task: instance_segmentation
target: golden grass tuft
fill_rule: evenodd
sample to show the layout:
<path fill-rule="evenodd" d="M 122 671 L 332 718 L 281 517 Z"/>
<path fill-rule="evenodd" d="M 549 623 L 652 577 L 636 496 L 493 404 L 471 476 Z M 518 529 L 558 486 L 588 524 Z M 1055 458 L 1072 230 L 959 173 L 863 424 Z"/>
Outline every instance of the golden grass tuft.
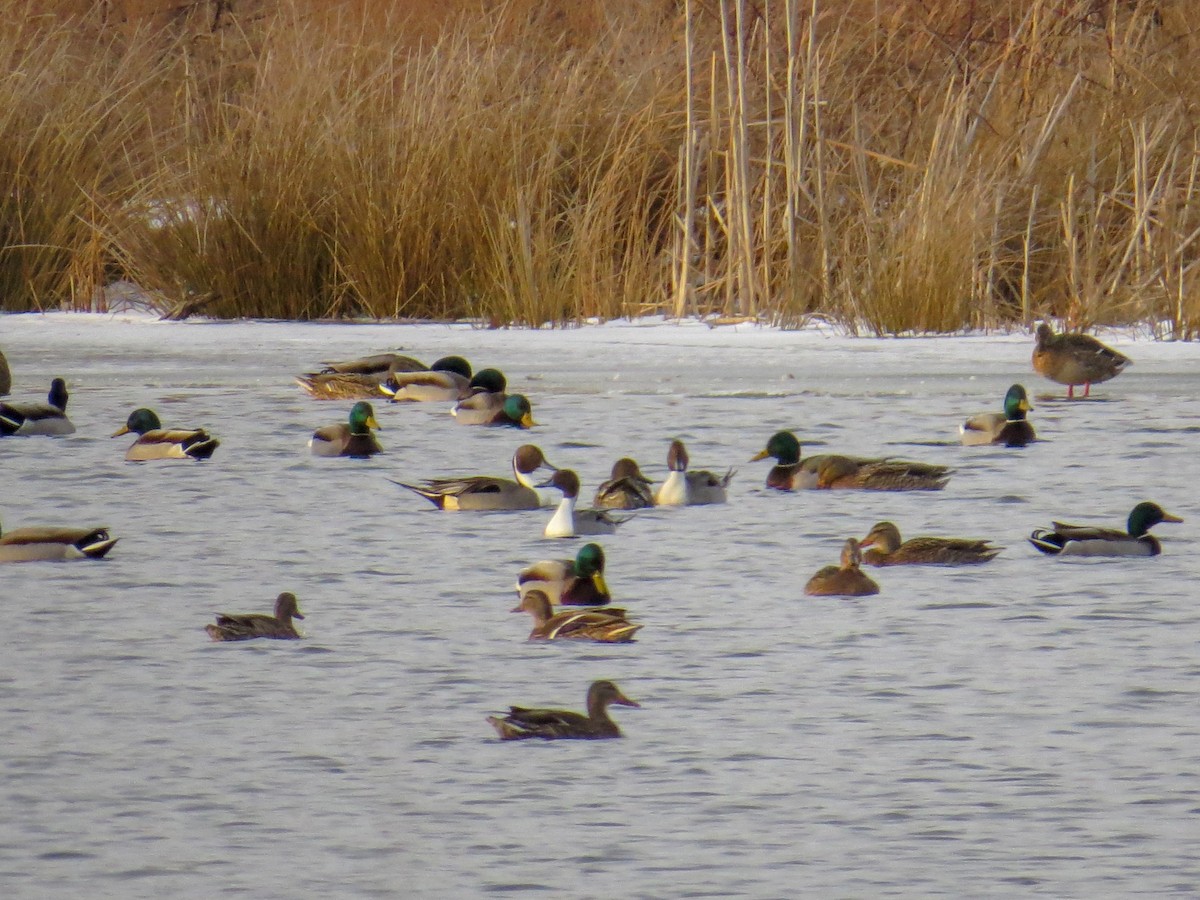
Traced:
<path fill-rule="evenodd" d="M 0 164 L 15 187 L 0 203 L 0 300 L 9 309 L 88 304 L 96 284 L 131 275 L 171 303 L 192 297 L 220 316 L 458 318 L 535 325 L 648 313 L 747 316 L 786 324 L 820 316 L 878 334 L 1004 327 L 1054 315 L 1074 327 L 1139 322 L 1188 339 L 1200 329 L 1196 130 L 1189 120 L 1200 94 L 1187 0 L 984 0 L 973 4 L 856 0 L 658 0 L 642 4 L 516 0 L 489 15 L 401 16 L 403 5 L 347 4 L 332 19 L 322 4 L 239 5 L 242 16 L 183 16 L 155 29 L 21 14 L 11 2 L 9 20 L 27 23 L 0 38 L 0 114 L 7 128 Z"/>

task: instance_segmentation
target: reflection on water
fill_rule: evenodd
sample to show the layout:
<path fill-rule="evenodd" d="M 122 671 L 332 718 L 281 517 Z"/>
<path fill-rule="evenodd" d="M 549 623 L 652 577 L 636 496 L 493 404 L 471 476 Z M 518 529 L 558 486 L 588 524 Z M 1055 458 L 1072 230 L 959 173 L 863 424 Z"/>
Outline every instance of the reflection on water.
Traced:
<path fill-rule="evenodd" d="M 999 406 L 1009 383 L 1052 392 L 1028 367 L 1032 340 L 1023 336 L 887 341 L 670 326 L 515 332 L 429 327 L 160 323 L 65 316 L 0 318 L 0 342 L 13 367 L 16 396 L 40 396 L 51 376 L 68 378 L 75 436 L 0 440 L 3 524 L 106 523 L 122 540 L 104 563 L 32 564 L 0 568 L 6 648 L 0 668 L 5 810 L 0 833 L 4 896 L 466 896 L 489 892 L 590 896 L 808 896 L 1196 893 L 1195 818 L 1200 807 L 1195 529 L 1200 372 L 1192 345 L 1124 343 L 1137 366 L 1097 390 L 1106 403 L 1037 402 L 1031 418 L 1044 441 L 1020 451 L 954 445 L 960 417 Z M 313 459 L 304 444 L 314 427 L 344 418 L 346 404 L 308 400 L 290 381 L 318 360 L 398 347 L 428 360 L 453 352 L 502 370 L 534 402 L 536 441 L 555 464 L 579 471 L 587 498 L 618 456 L 633 455 L 652 479 L 664 478 L 669 439 L 685 439 L 695 468 L 737 468 L 728 505 L 643 512 L 604 542 L 613 597 L 645 626 L 634 645 L 527 645 L 528 617 L 509 614 L 517 570 L 535 559 L 572 555 L 577 543 L 539 537 L 549 513 L 443 514 L 386 479 L 506 471 L 522 433 L 457 427 L 442 405 L 377 406 L 386 453 L 369 460 Z M 769 464 L 745 462 L 781 427 L 826 450 L 910 457 L 955 467 L 949 487 L 939 494 L 769 493 L 761 488 Z M 803 598 L 804 580 L 879 519 L 895 520 L 903 532 L 989 537 L 1007 549 L 986 567 L 877 570 L 878 598 Z M 588 682 L 610 677 L 644 708 L 613 710 L 627 737 L 618 743 L 500 744 L 483 718 L 513 703 L 581 708 Z M 1023 539 L 1052 518 L 1119 524 L 1139 499 L 1155 499 L 1187 521 L 1159 528 L 1163 557 L 1110 563 L 1043 559 Z M 126 438 L 108 439 L 135 406 L 153 406 L 166 426 L 209 427 L 223 443 L 210 463 L 125 464 Z M 217 611 L 267 611 L 280 590 L 298 593 L 306 641 L 211 645 L 202 628 Z"/>

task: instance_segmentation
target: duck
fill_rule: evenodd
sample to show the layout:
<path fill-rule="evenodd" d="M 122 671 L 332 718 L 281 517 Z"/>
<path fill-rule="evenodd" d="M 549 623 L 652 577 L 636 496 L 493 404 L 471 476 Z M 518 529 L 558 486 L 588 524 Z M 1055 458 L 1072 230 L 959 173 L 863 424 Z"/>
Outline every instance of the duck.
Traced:
<path fill-rule="evenodd" d="M 58 436 L 72 434 L 76 429 L 65 414 L 66 407 L 69 396 L 63 378 L 53 378 L 46 402 L 28 401 L 0 402 L 0 436 L 25 435 L 47 435 Z"/>
<path fill-rule="evenodd" d="M 5 396 L 10 393 L 12 384 L 11 373 L 8 362 L 3 352 L 0 350 L 0 396 Z"/>
<path fill-rule="evenodd" d="M 314 432 L 308 444 L 314 456 L 366 458 L 382 451 L 382 447 L 371 430 L 380 428 L 375 419 L 372 405 L 366 401 L 357 401 L 350 410 L 347 422 L 320 427 Z"/>
<path fill-rule="evenodd" d="M 482 475 L 431 479 L 421 486 L 397 481 L 393 482 L 425 498 L 441 510 L 531 510 L 541 507 L 541 499 L 530 476 L 544 468 L 557 472 L 557 468 L 547 461 L 541 449 L 535 445 L 525 444 L 517 448 L 512 460 L 514 480 Z"/>
<path fill-rule="evenodd" d="M 551 538 L 567 538 L 584 535 L 614 534 L 619 525 L 628 520 L 628 517 L 616 517 L 603 510 L 593 509 L 575 509 L 581 484 L 576 473 L 569 469 L 558 469 L 549 481 L 541 483 L 538 487 L 554 487 L 562 492 L 563 497 L 556 511 L 544 529 L 544 536 Z"/>
<path fill-rule="evenodd" d="M 1089 335 L 1074 333 L 1055 334 L 1049 323 L 1040 322 L 1036 334 L 1036 345 L 1032 355 L 1032 365 L 1035 371 L 1051 380 L 1068 386 L 1068 399 L 1075 399 L 1074 388 L 1078 385 L 1084 385 L 1084 398 L 1089 397 L 1091 385 L 1105 382 L 1119 374 L 1133 362 L 1128 357 Z"/>
<path fill-rule="evenodd" d="M 523 568 L 518 575 L 517 586 L 518 595 L 523 597 L 528 592 L 536 590 L 546 595 L 553 605 L 576 606 L 605 606 L 612 601 L 604 575 L 606 560 L 602 547 L 594 542 L 581 546 L 574 559 L 542 560 Z"/>
<path fill-rule="evenodd" d="M 550 709 L 511 707 L 509 713 L 502 717 L 489 715 L 486 720 L 492 724 L 501 740 L 515 740 L 533 738 L 546 739 L 608 739 L 621 737 L 621 730 L 608 714 L 608 706 L 615 705 L 640 708 L 640 704 L 626 697 L 613 681 L 603 680 L 591 683 L 587 695 L 587 713 Z"/>
<path fill-rule="evenodd" d="M 209 459 L 221 442 L 203 429 L 182 429 L 164 430 L 156 414 L 148 408 L 139 408 L 131 413 L 125 425 L 113 433 L 112 438 L 133 432 L 139 435 L 124 457 L 128 461 L 142 461 L 164 459 Z"/>
<path fill-rule="evenodd" d="M 339 400 L 356 399 L 373 399 L 382 395 L 381 386 L 390 376 L 400 373 L 428 371 L 429 367 L 413 357 L 390 353 L 383 353 L 346 361 L 323 361 L 323 370 L 294 377 L 296 383 L 315 399 Z"/>
<path fill-rule="evenodd" d="M 809 579 L 804 590 L 806 595 L 817 596 L 866 596 L 879 594 L 879 585 L 863 572 L 860 567 L 862 560 L 860 546 L 856 539 L 850 538 L 845 541 L 842 549 L 840 566 L 827 566 L 821 569 Z"/>
<path fill-rule="evenodd" d="M 960 427 L 961 443 L 966 446 L 1001 444 L 1007 447 L 1023 447 L 1036 440 L 1035 432 L 1025 414 L 1033 409 L 1025 389 L 1021 384 L 1014 384 L 1007 391 L 1004 401 L 1004 411 L 975 414 L 966 419 Z"/>
<path fill-rule="evenodd" d="M 1036 529 L 1028 540 L 1038 550 L 1049 555 L 1105 557 L 1139 556 L 1143 557 L 1160 555 L 1162 551 L 1160 543 L 1148 530 L 1158 523 L 1180 523 L 1184 519 L 1166 512 L 1156 503 L 1147 501 L 1136 504 L 1128 516 L 1126 530 L 1089 526 L 1077 526 L 1053 521 L 1051 529 Z"/>
<path fill-rule="evenodd" d="M 800 442 L 792 432 L 780 431 L 770 438 L 765 449 L 752 458 L 751 462 L 773 457 L 777 461 L 766 477 L 766 487 L 779 490 L 850 488 L 887 491 L 932 491 L 944 488 L 949 478 L 949 470 L 946 466 L 886 459 L 865 459 L 829 454 L 820 454 L 800 460 Z"/>
<path fill-rule="evenodd" d="M 35 561 L 60 561 L 80 559 L 102 559 L 120 539 L 110 537 L 107 527 L 68 527 L 34 526 L 17 529 L 0 535 L 0 563 Z"/>
<path fill-rule="evenodd" d="M 321 374 L 352 374 L 387 375 L 393 372 L 418 371 L 430 368 L 413 357 L 392 352 L 386 352 L 348 360 L 335 361 L 327 360 L 321 361 Z"/>
<path fill-rule="evenodd" d="M 476 373 L 470 382 L 468 395 L 456 403 L 450 411 L 460 424 L 471 425 L 487 424 L 502 410 L 507 400 L 507 379 L 498 369 L 488 368 Z"/>
<path fill-rule="evenodd" d="M 469 362 L 460 356 L 448 356 L 435 361 L 429 370 L 413 372 L 390 372 L 387 377 L 380 385 L 379 390 L 390 398 L 391 402 L 454 402 L 467 395 L 472 376 L 472 368 Z"/>
<path fill-rule="evenodd" d="M 530 590 L 523 595 L 519 604 L 510 612 L 527 612 L 531 614 L 535 623 L 528 640 L 553 640 L 557 639 L 586 640 L 603 643 L 626 643 L 634 641 L 635 634 L 643 625 L 627 621 L 625 610 L 614 608 L 593 608 L 575 609 L 554 614 L 549 597 L 542 590 Z"/>
<path fill-rule="evenodd" d="M 732 467 L 722 477 L 708 471 L 688 471 L 689 457 L 684 443 L 676 438 L 670 445 L 668 452 L 668 466 L 670 474 L 654 495 L 655 506 L 703 505 L 726 503 L 726 489 L 734 473 Z"/>
<path fill-rule="evenodd" d="M 964 565 L 985 563 L 993 559 L 1002 549 L 991 545 L 985 540 L 933 537 L 917 537 L 903 542 L 899 530 L 891 521 L 877 522 L 859 543 L 860 548 L 864 550 L 863 561 L 874 566 L 883 566 L 913 564 L 942 565 Z"/>
<path fill-rule="evenodd" d="M 206 625 L 205 629 L 213 641 L 239 641 L 259 638 L 282 639 L 298 639 L 302 637 L 293 624 L 293 618 L 302 620 L 306 617 L 299 611 L 296 594 L 282 591 L 275 600 L 274 615 L 258 614 L 217 614 L 216 623 Z"/>
<path fill-rule="evenodd" d="M 455 417 L 458 424 L 473 424 L 494 427 L 513 427 L 525 429 L 539 424 L 533 420 L 530 401 L 523 394 L 512 394 L 506 396 L 502 405 L 489 416 L 467 416 L 459 415 Z"/>
<path fill-rule="evenodd" d="M 629 510 L 654 507 L 654 495 L 650 488 L 652 481 L 642 474 L 636 461 L 626 456 L 616 461 L 612 467 L 610 479 L 602 483 L 595 494 L 593 506 L 604 509 L 620 509 Z"/>

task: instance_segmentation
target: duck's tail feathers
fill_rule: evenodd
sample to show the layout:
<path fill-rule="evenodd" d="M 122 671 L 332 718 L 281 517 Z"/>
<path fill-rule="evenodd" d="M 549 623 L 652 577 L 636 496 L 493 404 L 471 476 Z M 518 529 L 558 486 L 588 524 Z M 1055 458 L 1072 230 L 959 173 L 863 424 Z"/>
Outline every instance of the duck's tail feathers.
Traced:
<path fill-rule="evenodd" d="M 1056 555 L 1062 552 L 1064 544 L 1062 537 L 1056 533 L 1041 529 L 1036 529 L 1028 540 L 1033 546 L 1041 552 L 1050 555 Z"/>
<path fill-rule="evenodd" d="M 444 509 L 446 499 L 444 494 L 420 486 L 402 482 L 389 478 L 388 480 L 395 484 L 407 489 L 430 501 L 433 505 L 439 509 Z"/>
<path fill-rule="evenodd" d="M 184 449 L 186 454 L 195 459 L 209 459 L 220 444 L 220 440 L 208 436 L 204 436 L 198 440 L 186 445 Z"/>

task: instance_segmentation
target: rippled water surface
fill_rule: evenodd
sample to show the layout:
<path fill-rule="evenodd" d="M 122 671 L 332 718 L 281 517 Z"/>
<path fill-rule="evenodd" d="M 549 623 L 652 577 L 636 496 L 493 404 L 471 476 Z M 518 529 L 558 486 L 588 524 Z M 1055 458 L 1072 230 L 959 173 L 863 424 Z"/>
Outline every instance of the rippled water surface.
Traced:
<path fill-rule="evenodd" d="M 0 894 L 6 897 L 394 897 L 506 893 L 588 897 L 1113 896 L 1200 892 L 1200 618 L 1195 587 L 1200 433 L 1200 347 L 1113 338 L 1137 363 L 1085 404 L 1044 399 L 1062 390 L 1030 372 L 1028 335 L 876 341 L 802 332 L 627 324 L 565 331 L 515 332 L 429 326 L 159 323 L 133 318 L 0 316 L 0 344 L 13 366 L 15 396 L 42 397 L 55 374 L 68 378 L 75 436 L 1 440 L 3 525 L 107 523 L 121 540 L 106 561 L 2 567 Z M 662 478 L 669 439 L 683 437 L 696 468 L 738 467 L 728 506 L 643 512 L 605 542 L 612 593 L 645 626 L 636 645 L 527 645 L 528 619 L 510 613 L 516 570 L 535 559 L 572 555 L 578 542 L 540 539 L 548 513 L 445 514 L 386 480 L 506 471 L 521 433 L 456 426 L 443 405 L 378 407 L 386 454 L 368 461 L 310 458 L 305 443 L 314 427 L 343 419 L 349 404 L 308 400 L 290 381 L 318 361 L 399 347 L 428 361 L 451 352 L 504 370 L 543 424 L 531 434 L 553 463 L 578 469 L 588 498 L 617 456 L 634 455 L 651 477 Z M 956 473 L 943 493 L 769 492 L 762 487 L 769 463 L 746 463 L 780 427 L 821 449 L 950 463 Z M 863 600 L 805 599 L 804 581 L 880 518 L 915 533 L 991 537 L 1007 549 L 987 567 L 878 569 L 881 595 Z M 1062 561 L 1039 556 L 1023 538 L 1053 517 L 1118 525 L 1138 500 L 1155 499 L 1187 521 L 1157 528 L 1166 549 L 1157 560 Z M 484 717 L 512 703 L 580 708 L 588 682 L 612 677 L 643 709 L 614 709 L 626 739 L 612 742 L 498 743 Z M 127 464 L 113 431 L 140 405 L 155 407 L 166 425 L 210 427 L 223 441 L 211 463 Z M 1041 442 L 1021 451 L 954 445 L 962 414 L 996 408 L 1014 380 L 1030 387 Z M 267 611 L 279 590 L 296 591 L 307 617 L 305 641 L 212 645 L 202 629 L 217 611 Z"/>

